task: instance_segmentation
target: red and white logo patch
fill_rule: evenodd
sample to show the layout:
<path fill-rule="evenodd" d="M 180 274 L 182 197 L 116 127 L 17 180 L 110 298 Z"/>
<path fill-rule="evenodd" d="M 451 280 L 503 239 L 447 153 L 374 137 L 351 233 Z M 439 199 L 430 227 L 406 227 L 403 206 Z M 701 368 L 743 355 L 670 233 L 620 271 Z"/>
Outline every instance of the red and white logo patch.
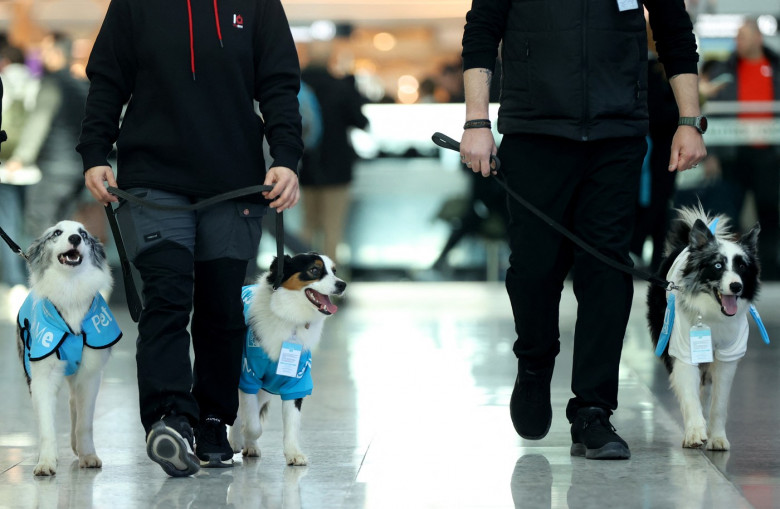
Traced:
<path fill-rule="evenodd" d="M 243 27 L 243 19 L 242 15 L 238 14 L 234 14 L 233 17 L 233 25 L 235 28 L 242 29 Z"/>

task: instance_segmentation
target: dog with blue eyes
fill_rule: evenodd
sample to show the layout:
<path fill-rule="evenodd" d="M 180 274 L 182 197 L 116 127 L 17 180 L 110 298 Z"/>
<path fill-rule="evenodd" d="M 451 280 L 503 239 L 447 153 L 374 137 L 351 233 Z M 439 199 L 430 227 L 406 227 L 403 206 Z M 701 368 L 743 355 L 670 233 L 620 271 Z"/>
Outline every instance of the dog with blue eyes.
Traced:
<path fill-rule="evenodd" d="M 335 295 L 343 295 L 347 284 L 336 276 L 336 266 L 329 257 L 315 253 L 284 257 L 281 285 L 276 291 L 273 287 L 278 272 L 276 260 L 271 264 L 270 270 L 260 275 L 255 285 L 244 287 L 242 294 L 247 330 L 239 389 L 239 407 L 238 416 L 229 432 L 229 441 L 234 451 L 249 457 L 260 457 L 258 441 L 270 401 L 275 394 L 281 397 L 283 425 L 283 451 L 288 465 L 307 465 L 308 459 L 301 450 L 298 439 L 303 398 L 312 393 L 313 385 L 311 374 L 312 350 L 320 341 L 325 320 L 339 309 L 330 299 Z"/>
<path fill-rule="evenodd" d="M 705 446 L 709 450 L 727 450 L 731 447 L 726 435 L 726 421 L 729 396 L 738 362 L 746 353 L 749 328 L 748 314 L 752 315 L 768 343 L 768 337 L 753 304 L 758 295 L 760 267 L 757 244 L 760 228 L 758 224 L 741 237 L 731 232 L 728 218 L 724 216 L 709 216 L 700 207 L 679 209 L 679 218 L 674 221 L 666 242 L 665 254 L 658 275 L 679 287 L 669 290 L 652 285 L 648 294 L 648 320 L 657 355 L 663 360 L 670 375 L 670 384 L 680 404 L 684 422 L 683 448 L 699 448 Z"/>
<path fill-rule="evenodd" d="M 37 423 L 39 438 L 39 457 L 32 473 L 37 476 L 50 476 L 56 474 L 57 460 L 56 427 L 55 417 L 58 393 L 63 381 L 67 379 L 70 389 L 71 447 L 82 468 L 101 468 L 102 462 L 96 453 L 93 441 L 93 420 L 97 395 L 104 367 L 109 357 L 111 348 L 123 335 L 100 292 L 110 290 L 113 281 L 103 246 L 98 239 L 89 234 L 82 224 L 74 221 L 61 221 L 38 237 L 25 253 L 30 273 L 30 291 L 17 316 L 18 349 L 27 379 Z"/>

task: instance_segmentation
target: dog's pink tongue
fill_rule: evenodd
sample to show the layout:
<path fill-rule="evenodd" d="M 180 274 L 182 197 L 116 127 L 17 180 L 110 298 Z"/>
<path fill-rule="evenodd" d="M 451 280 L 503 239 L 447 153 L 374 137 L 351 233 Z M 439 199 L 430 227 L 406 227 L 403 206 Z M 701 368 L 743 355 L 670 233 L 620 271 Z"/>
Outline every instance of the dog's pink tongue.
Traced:
<path fill-rule="evenodd" d="M 337 306 L 331 302 L 331 301 L 327 295 L 320 294 L 320 300 L 330 314 L 335 314 L 338 309 L 338 306 Z"/>
<path fill-rule="evenodd" d="M 732 316 L 736 314 L 737 310 L 737 295 L 722 295 L 721 299 L 722 305 L 724 311 L 727 315 Z"/>

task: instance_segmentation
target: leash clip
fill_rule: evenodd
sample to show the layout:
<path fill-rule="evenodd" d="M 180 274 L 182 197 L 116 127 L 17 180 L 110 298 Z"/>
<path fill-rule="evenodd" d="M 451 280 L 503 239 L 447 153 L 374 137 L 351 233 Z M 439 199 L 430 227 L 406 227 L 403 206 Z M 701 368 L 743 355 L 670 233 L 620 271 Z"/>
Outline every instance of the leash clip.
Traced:
<path fill-rule="evenodd" d="M 669 281 L 667 284 L 666 290 L 669 291 L 677 291 L 681 290 L 681 287 L 677 285 L 672 281 Z"/>

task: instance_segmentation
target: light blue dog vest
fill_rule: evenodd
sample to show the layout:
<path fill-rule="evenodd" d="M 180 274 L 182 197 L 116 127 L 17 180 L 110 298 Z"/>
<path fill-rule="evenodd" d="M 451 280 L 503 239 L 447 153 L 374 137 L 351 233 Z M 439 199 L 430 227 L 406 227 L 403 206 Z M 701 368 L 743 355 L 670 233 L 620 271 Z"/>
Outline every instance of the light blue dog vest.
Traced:
<path fill-rule="evenodd" d="M 260 346 L 260 342 L 254 335 L 249 325 L 247 330 L 242 363 L 242 370 L 239 385 L 240 390 L 248 394 L 257 394 L 260 389 L 273 394 L 281 396 L 281 400 L 292 400 L 305 397 L 311 394 L 313 389 L 313 383 L 311 375 L 311 350 L 306 350 L 301 353 L 296 377 L 290 377 L 277 374 L 278 362 L 271 361 L 264 349 Z M 242 294 L 245 320 L 248 324 L 248 312 L 252 297 L 257 285 L 243 287 Z"/>
<path fill-rule="evenodd" d="M 122 333 L 110 309 L 100 294 L 95 297 L 81 325 L 81 334 L 73 333 L 52 302 L 47 299 L 36 296 L 34 292 L 30 292 L 20 309 L 17 320 L 24 347 L 24 365 L 26 373 L 30 377 L 30 362 L 43 359 L 54 353 L 59 359 L 67 362 L 65 372 L 66 377 L 77 372 L 81 362 L 82 351 L 85 346 L 95 349 L 108 348 L 120 340 Z"/>

